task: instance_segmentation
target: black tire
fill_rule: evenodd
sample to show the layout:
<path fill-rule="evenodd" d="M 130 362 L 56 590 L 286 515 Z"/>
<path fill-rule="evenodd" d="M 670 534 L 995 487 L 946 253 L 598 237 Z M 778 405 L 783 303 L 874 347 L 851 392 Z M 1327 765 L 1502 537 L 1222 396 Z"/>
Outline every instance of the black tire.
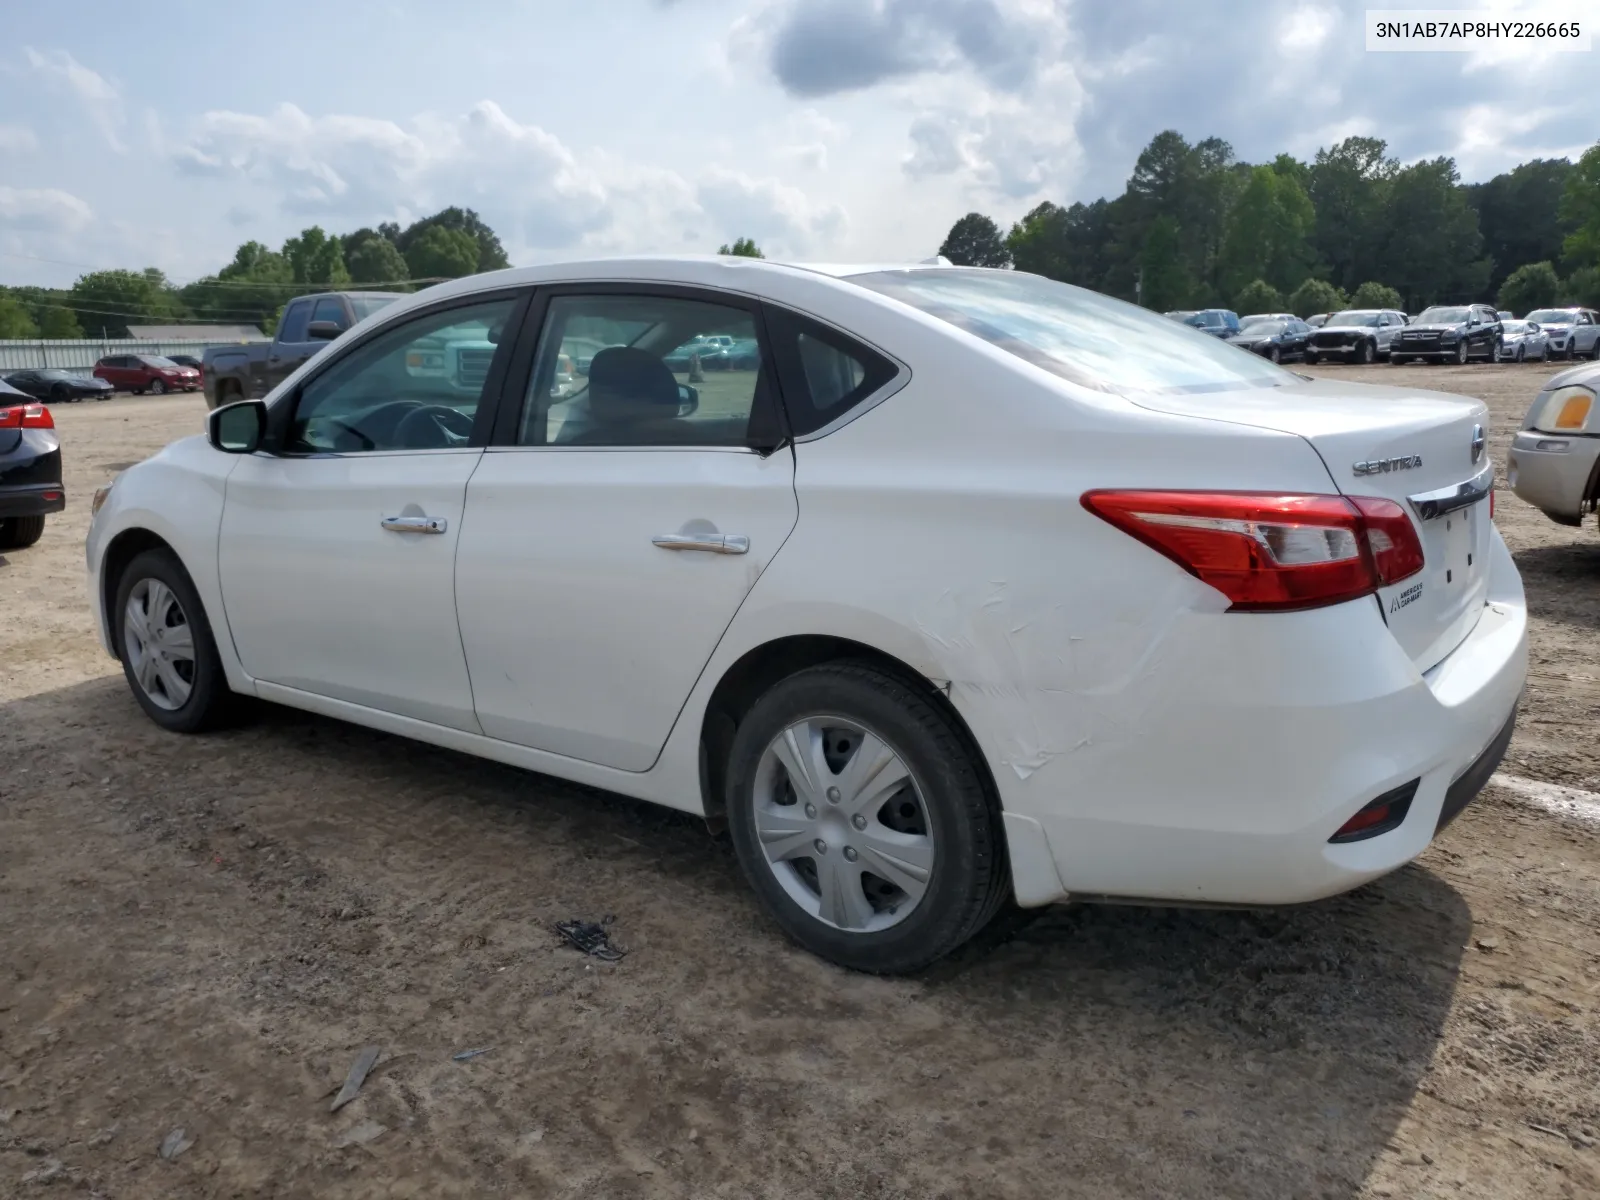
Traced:
<path fill-rule="evenodd" d="M 1391 352 L 1389 359 L 1390 365 L 1395 366 L 1405 365 L 1409 360 L 1397 354 Z"/>
<path fill-rule="evenodd" d="M 164 380 L 156 379 L 150 385 L 150 391 L 156 395 L 164 395 L 168 392 L 168 388 Z"/>
<path fill-rule="evenodd" d="M 1276 364 L 1281 361 L 1281 352 L 1278 346 L 1273 346 L 1269 348 L 1267 356 L 1272 363 Z"/>
<path fill-rule="evenodd" d="M 1307 365 L 1316 365 L 1319 361 L 1319 355 L 1307 349 L 1303 356 L 1303 362 Z"/>
<path fill-rule="evenodd" d="M 1371 365 L 1377 359 L 1375 344 L 1371 341 L 1362 341 L 1356 352 L 1356 361 L 1362 365 Z"/>
<path fill-rule="evenodd" d="M 1525 344 L 1519 344 L 1515 356 L 1515 362 L 1521 364 L 1525 362 L 1526 358 L 1526 348 Z"/>
<path fill-rule="evenodd" d="M 882 975 L 918 971 L 955 950 L 984 927 L 1010 897 L 1009 865 L 999 814 L 967 738 L 929 693 L 867 662 L 842 661 L 805 669 L 776 683 L 756 702 L 738 728 L 729 755 L 727 799 L 730 833 L 744 873 L 769 914 L 791 939 L 818 956 L 848 968 Z M 768 745 L 793 723 L 814 716 L 833 716 L 854 722 L 880 738 L 899 755 L 918 784 L 935 847 L 934 863 L 924 894 L 910 914 L 888 928 L 873 932 L 844 931 L 803 910 L 784 888 L 768 863 L 756 830 L 755 793 L 758 768 Z"/>
<path fill-rule="evenodd" d="M 0 550 L 11 550 L 24 549 L 37 543 L 42 536 L 45 525 L 45 516 L 22 516 L 0 519 Z"/>
<path fill-rule="evenodd" d="M 66 385 L 58 384 L 51 388 L 49 399 L 51 403 L 57 403 L 68 402 L 77 398 L 71 395 Z"/>
<path fill-rule="evenodd" d="M 1599 337 L 1591 348 L 1589 356 L 1591 361 L 1600 361 L 1600 339 Z"/>
<path fill-rule="evenodd" d="M 141 707 L 156 724 L 171 732 L 197 733 L 226 724 L 236 715 L 239 698 L 229 689 L 207 616 L 194 585 L 178 559 L 167 549 L 154 549 L 139 554 L 129 563 L 116 583 L 114 604 L 108 614 L 113 640 L 131 691 Z M 134 588 L 145 579 L 158 581 L 172 591 L 190 629 L 194 654 L 190 694 L 179 708 L 164 708 L 151 699 L 136 677 L 125 641 L 123 621 Z"/>
<path fill-rule="evenodd" d="M 139 396 L 143 395 L 145 389 L 137 387 L 130 389 L 132 395 Z"/>
<path fill-rule="evenodd" d="M 1464 338 L 1457 343 L 1454 359 L 1455 365 L 1465 365 L 1469 360 L 1469 346 Z"/>

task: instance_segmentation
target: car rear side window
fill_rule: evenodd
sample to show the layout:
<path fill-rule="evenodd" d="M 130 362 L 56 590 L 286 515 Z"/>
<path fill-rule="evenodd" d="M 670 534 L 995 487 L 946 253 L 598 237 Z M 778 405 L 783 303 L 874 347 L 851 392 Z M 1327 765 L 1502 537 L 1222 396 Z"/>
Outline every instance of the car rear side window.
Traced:
<path fill-rule="evenodd" d="M 768 308 L 767 321 L 782 382 L 783 398 L 793 436 L 803 436 L 828 426 L 867 400 L 895 377 L 899 368 L 883 355 L 837 331 L 787 310 Z"/>
<path fill-rule="evenodd" d="M 294 302 L 289 305 L 284 314 L 278 333 L 278 340 L 285 343 L 302 343 L 308 340 L 307 331 L 311 306 L 309 302 Z"/>

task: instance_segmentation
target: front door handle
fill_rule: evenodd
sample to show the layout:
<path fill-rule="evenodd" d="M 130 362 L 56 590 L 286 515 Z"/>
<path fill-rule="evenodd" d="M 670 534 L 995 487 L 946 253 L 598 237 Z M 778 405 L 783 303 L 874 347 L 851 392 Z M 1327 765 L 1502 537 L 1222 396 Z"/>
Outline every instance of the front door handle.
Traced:
<path fill-rule="evenodd" d="M 381 524 L 383 529 L 403 533 L 428 534 L 443 534 L 448 528 L 447 519 L 440 517 L 412 516 L 383 517 Z"/>
<path fill-rule="evenodd" d="M 747 553 L 749 546 L 749 538 L 743 535 L 697 534 L 671 534 L 657 535 L 651 539 L 655 546 L 665 549 L 683 551 L 699 551 L 712 553 L 737 555 Z"/>

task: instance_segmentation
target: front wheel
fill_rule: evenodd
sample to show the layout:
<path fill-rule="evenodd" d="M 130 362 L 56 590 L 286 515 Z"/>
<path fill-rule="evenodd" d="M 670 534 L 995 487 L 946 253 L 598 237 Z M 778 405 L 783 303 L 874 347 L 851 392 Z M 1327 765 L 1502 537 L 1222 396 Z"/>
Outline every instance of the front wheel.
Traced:
<path fill-rule="evenodd" d="M 115 606 L 108 615 L 116 632 L 116 646 L 135 699 L 154 722 L 171 732 L 195 733 L 220 725 L 231 715 L 236 701 L 227 683 L 209 623 L 193 583 L 177 558 L 168 550 L 151 550 L 138 555 L 125 569 L 117 585 Z"/>
<path fill-rule="evenodd" d="M 1521 364 L 1525 362 L 1526 358 L 1526 346 L 1519 344 L 1516 351 L 1515 358 L 1516 363 Z"/>
<path fill-rule="evenodd" d="M 757 701 L 739 727 L 729 757 L 727 800 L 730 830 L 742 868 L 768 913 L 791 938 L 811 952 L 848 968 L 881 974 L 919 970 L 953 951 L 990 921 L 1009 894 L 1009 872 L 998 814 L 966 738 L 930 693 L 866 663 L 845 661 L 809 668 L 778 682 Z"/>
<path fill-rule="evenodd" d="M 1363 365 L 1370 365 L 1376 360 L 1376 350 L 1374 344 L 1370 341 L 1363 341 L 1358 349 L 1357 354 L 1357 361 Z"/>
<path fill-rule="evenodd" d="M 1457 343 L 1454 358 L 1456 365 L 1465 365 L 1469 360 L 1469 348 L 1467 343 L 1464 339 Z"/>
<path fill-rule="evenodd" d="M 1319 361 L 1319 355 L 1314 352 L 1307 350 L 1303 356 L 1303 360 L 1306 365 L 1316 365 Z"/>
<path fill-rule="evenodd" d="M 157 379 L 150 384 L 150 391 L 156 395 L 165 395 L 168 389 L 166 384 L 163 380 Z"/>
<path fill-rule="evenodd" d="M 1395 366 L 1405 365 L 1409 361 L 1397 354 L 1391 353 L 1389 359 L 1390 365 Z"/>
<path fill-rule="evenodd" d="M 1281 360 L 1281 352 L 1278 346 L 1273 346 L 1269 348 L 1267 355 L 1270 361 L 1277 365 Z"/>
<path fill-rule="evenodd" d="M 28 548 L 38 542 L 42 536 L 45 525 L 45 516 L 23 516 L 0 519 L 0 550 L 12 550 Z"/>

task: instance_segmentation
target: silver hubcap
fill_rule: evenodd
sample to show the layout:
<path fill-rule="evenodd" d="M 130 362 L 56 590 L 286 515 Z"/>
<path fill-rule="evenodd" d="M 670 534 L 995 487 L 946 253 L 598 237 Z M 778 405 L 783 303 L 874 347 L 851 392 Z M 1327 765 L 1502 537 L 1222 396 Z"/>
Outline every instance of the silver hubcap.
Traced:
<path fill-rule="evenodd" d="M 765 749 L 757 769 L 754 792 L 755 828 L 768 865 L 784 890 L 801 908 L 826 925 L 853 932 L 876 932 L 893 926 L 910 916 L 925 895 L 935 862 L 936 842 L 919 785 L 897 752 L 856 722 L 832 716 L 815 716 L 789 726 Z"/>
<path fill-rule="evenodd" d="M 191 694 L 195 676 L 195 656 L 192 629 L 173 591 L 159 580 L 147 578 L 138 582 L 132 590 L 124 613 L 123 644 L 129 666 L 142 691 L 156 706 L 169 710 L 180 709 Z"/>

